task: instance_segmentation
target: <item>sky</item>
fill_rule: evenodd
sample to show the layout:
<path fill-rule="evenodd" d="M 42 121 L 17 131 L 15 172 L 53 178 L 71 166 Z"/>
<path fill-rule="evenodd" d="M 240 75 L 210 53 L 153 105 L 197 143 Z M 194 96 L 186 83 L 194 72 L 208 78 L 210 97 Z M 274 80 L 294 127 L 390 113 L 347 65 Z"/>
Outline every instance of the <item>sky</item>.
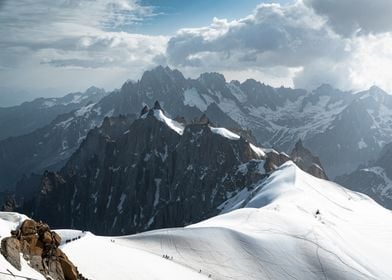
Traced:
<path fill-rule="evenodd" d="M 283 85 L 311 90 L 326 82 L 341 90 L 361 90 L 376 85 L 392 93 L 392 81 L 390 73 L 392 60 L 392 0 L 386 0 L 223 0 L 91 0 L 0 0 L 0 107 L 5 106 L 38 96 L 60 96 L 70 92 L 83 91 L 93 85 L 110 90 L 120 87 L 127 79 L 138 80 L 144 71 L 159 65 L 163 65 L 178 69 L 189 77 L 197 77 L 204 72 L 222 72 L 228 80 L 234 79 L 242 81 L 248 78 L 253 78 L 276 87 Z"/>

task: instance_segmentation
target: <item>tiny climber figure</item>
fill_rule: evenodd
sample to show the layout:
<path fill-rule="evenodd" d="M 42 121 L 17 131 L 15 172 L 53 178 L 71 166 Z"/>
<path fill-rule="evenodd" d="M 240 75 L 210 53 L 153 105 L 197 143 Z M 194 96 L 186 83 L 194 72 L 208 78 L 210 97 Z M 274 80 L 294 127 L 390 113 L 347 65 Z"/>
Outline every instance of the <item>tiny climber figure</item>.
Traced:
<path fill-rule="evenodd" d="M 320 211 L 321 210 L 317 209 L 315 215 L 317 215 L 315 216 L 320 215 Z"/>

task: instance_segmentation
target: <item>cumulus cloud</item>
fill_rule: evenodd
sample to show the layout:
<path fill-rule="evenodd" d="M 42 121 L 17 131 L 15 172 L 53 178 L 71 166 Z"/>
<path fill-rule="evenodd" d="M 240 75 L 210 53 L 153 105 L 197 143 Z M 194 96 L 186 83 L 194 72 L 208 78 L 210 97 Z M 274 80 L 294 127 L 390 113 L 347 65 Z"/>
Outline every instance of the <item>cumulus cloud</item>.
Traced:
<path fill-rule="evenodd" d="M 312 73 L 314 67 L 327 63 L 328 65 L 340 63 L 348 56 L 347 41 L 331 31 L 321 18 L 300 2 L 291 5 L 265 4 L 259 5 L 251 16 L 235 21 L 231 21 L 215 19 L 209 27 L 194 29 L 184 29 L 179 31 L 177 35 L 169 40 L 167 50 L 168 61 L 176 66 L 185 67 L 195 67 L 203 69 L 213 69 L 219 71 L 242 71 L 246 69 L 253 69 L 264 72 L 276 70 L 281 72 L 281 67 L 287 67 L 289 75 L 299 72 L 294 69 L 302 68 L 301 76 L 294 79 L 302 86 L 309 85 L 304 82 L 306 73 Z M 340 84 L 341 73 L 329 72 L 329 81 L 335 84 Z"/>
<path fill-rule="evenodd" d="M 242 19 L 230 21 L 223 19 L 214 19 L 211 25 L 202 28 L 182 29 L 169 40 L 166 53 L 168 62 L 189 72 L 214 71 L 228 72 L 234 78 L 236 73 L 242 77 L 244 73 L 249 73 L 253 78 L 261 79 L 278 87 L 280 83 L 309 89 L 313 89 L 324 83 L 329 83 L 334 86 L 345 90 L 360 89 L 376 84 L 392 91 L 392 86 L 386 76 L 392 63 L 388 54 L 392 46 L 388 33 L 392 26 L 392 22 L 389 17 L 392 13 L 392 2 L 388 0 L 371 1 L 367 0 L 299 0 L 293 3 L 284 5 L 274 4 L 260 4 L 252 14 Z"/>
<path fill-rule="evenodd" d="M 301 5 L 281 6 L 277 4 L 263 4 L 256 9 L 254 14 L 238 21 L 231 21 L 215 19 L 211 26 L 206 28 L 181 30 L 178 35 L 170 39 L 167 50 L 168 58 L 174 64 L 186 66 L 198 66 L 215 61 L 219 63 L 223 62 L 224 68 L 235 62 L 240 62 L 237 67 L 260 65 L 266 67 L 283 65 L 290 67 L 300 66 L 318 57 L 327 55 L 333 60 L 340 60 L 345 54 L 345 41 L 330 32 L 319 21 L 318 17 L 313 17 L 308 9 Z"/>
<path fill-rule="evenodd" d="M 392 22 L 391 18 L 392 14 L 392 1 L 388 0 L 303 0 L 305 4 L 314 9 L 319 14 L 323 16 L 327 19 L 329 25 L 333 27 L 336 32 L 345 36 L 373 34 L 388 32 L 392 31 Z"/>

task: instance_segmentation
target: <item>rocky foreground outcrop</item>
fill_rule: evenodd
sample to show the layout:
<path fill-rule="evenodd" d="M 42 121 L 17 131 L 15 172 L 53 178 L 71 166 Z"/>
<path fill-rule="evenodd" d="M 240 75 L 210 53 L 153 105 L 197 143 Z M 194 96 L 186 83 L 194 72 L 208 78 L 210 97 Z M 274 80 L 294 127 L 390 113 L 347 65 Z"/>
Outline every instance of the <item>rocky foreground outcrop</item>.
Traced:
<path fill-rule="evenodd" d="M 30 266 L 42 274 L 48 279 L 65 280 L 83 280 L 87 279 L 79 273 L 77 267 L 73 264 L 59 247 L 62 238 L 55 232 L 50 230 L 49 226 L 41 222 L 37 222 L 33 220 L 25 220 L 17 230 L 11 231 L 11 236 L 2 239 L 1 244 L 1 253 L 13 266 L 19 270 L 21 270 L 21 254 Z"/>

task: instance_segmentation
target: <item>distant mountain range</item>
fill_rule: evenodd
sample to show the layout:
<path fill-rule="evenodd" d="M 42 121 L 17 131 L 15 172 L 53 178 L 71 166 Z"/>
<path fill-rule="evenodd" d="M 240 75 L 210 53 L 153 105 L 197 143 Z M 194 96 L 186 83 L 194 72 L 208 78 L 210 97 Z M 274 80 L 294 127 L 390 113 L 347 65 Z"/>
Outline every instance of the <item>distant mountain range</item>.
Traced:
<path fill-rule="evenodd" d="M 349 188 L 366 194 L 373 198 L 380 204 L 387 208 L 392 209 L 392 144 L 387 144 L 384 148 L 376 160 L 360 167 L 352 173 L 340 176 L 335 180 L 340 184 Z"/>
<path fill-rule="evenodd" d="M 135 82 L 128 81 L 122 87 L 96 102 L 85 106 L 76 111 L 60 115 L 50 123 L 28 134 L 0 141 L 0 189 L 12 188 L 23 174 L 29 176 L 31 172 L 42 173 L 45 169 L 59 170 L 78 147 L 90 129 L 100 125 L 106 116 L 129 115 L 138 115 L 141 107 L 159 100 L 167 115 L 172 118 L 183 117 L 188 121 L 199 117 L 204 113 L 216 125 L 232 129 L 249 129 L 259 145 L 288 153 L 299 139 L 315 154 L 319 156 L 329 178 L 333 179 L 337 176 L 353 171 L 360 165 L 376 159 L 384 146 L 389 142 L 392 131 L 392 97 L 377 87 L 358 93 L 342 92 L 326 84 L 311 92 L 299 89 L 282 88 L 274 88 L 251 79 L 241 83 L 237 81 L 227 82 L 222 75 L 215 73 L 206 73 L 195 79 L 186 79 L 179 71 L 160 66 L 144 73 L 140 80 Z"/>
<path fill-rule="evenodd" d="M 29 102 L 25 102 L 18 106 L 8 107 L 0 107 L 0 140 L 10 137 L 13 137 L 27 134 L 50 123 L 59 115 L 67 113 L 80 108 L 89 104 L 98 102 L 101 98 L 105 96 L 106 92 L 102 89 L 91 87 L 83 93 L 72 93 L 60 98 L 39 98 Z"/>
<path fill-rule="evenodd" d="M 34 101 L 25 103 L 19 106 L 0 109 L 0 116 L 2 113 L 2 118 L 0 118 L 1 136 L 7 138 L 0 141 L 0 190 L 5 189 L 13 189 L 16 182 L 23 176 L 28 176 L 33 172 L 41 173 L 44 169 L 61 168 L 64 163 L 72 154 L 79 145 L 89 130 L 95 126 L 92 120 L 86 120 L 88 123 L 77 124 L 79 123 L 68 124 L 73 115 L 85 114 L 86 108 L 89 108 L 107 94 L 101 89 L 92 87 L 84 93 L 78 93 L 70 94 L 62 98 L 38 99 Z M 10 135 L 19 135 L 10 137 Z"/>

